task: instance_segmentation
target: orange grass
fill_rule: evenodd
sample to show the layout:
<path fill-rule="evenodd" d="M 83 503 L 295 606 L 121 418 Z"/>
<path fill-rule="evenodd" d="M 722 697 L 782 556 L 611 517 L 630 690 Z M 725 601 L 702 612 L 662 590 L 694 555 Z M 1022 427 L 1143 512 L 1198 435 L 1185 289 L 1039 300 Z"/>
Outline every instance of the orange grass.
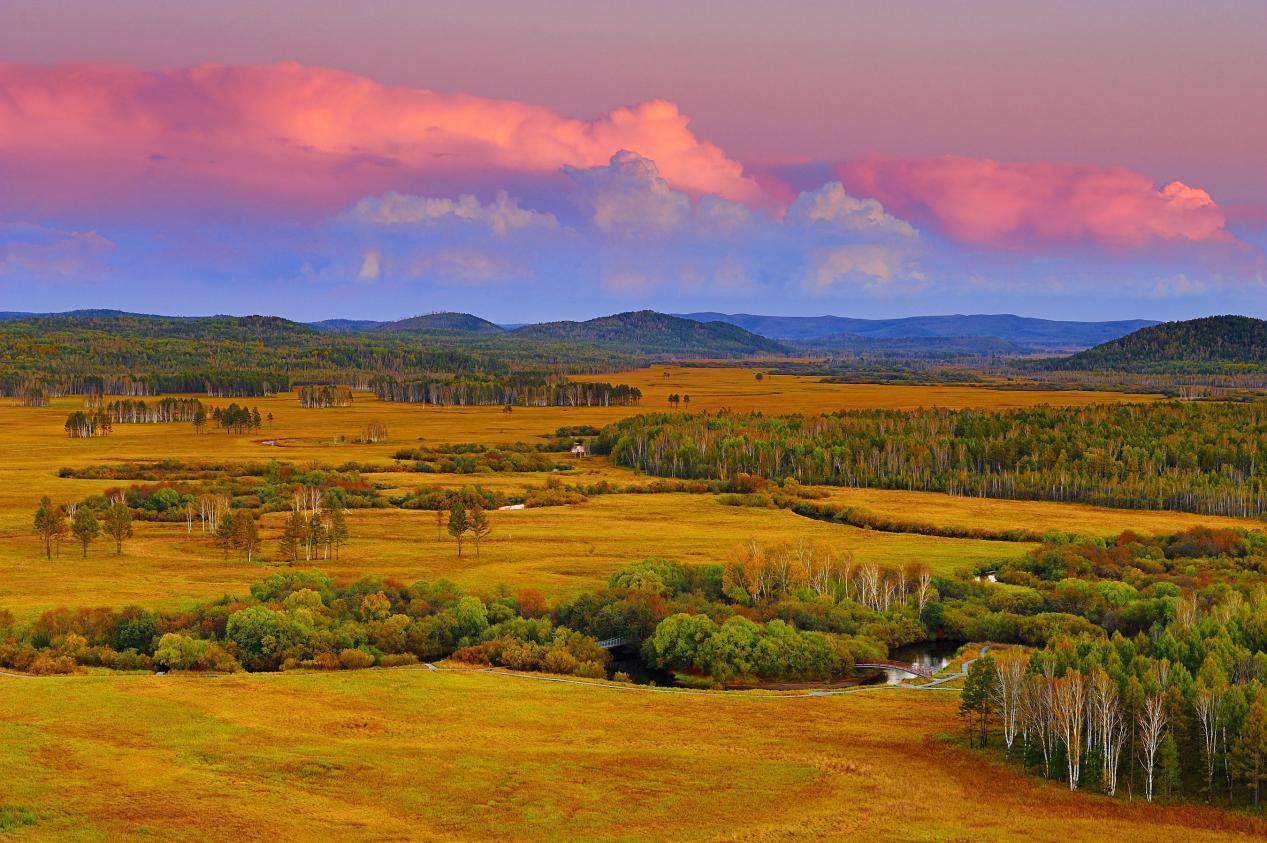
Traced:
<path fill-rule="evenodd" d="M 837 697 L 779 699 L 760 695 L 655 693 L 547 683 L 491 674 L 378 670 L 346 673 L 202 677 L 101 676 L 0 680 L 0 779 L 7 784 L 3 800 L 34 812 L 39 821 L 22 829 L 30 839 L 95 839 L 148 836 L 184 840 L 277 839 L 776 839 L 1132 841 L 1249 839 L 1267 833 L 1267 826 L 1208 808 L 1148 806 L 1066 791 L 1061 785 L 1027 778 L 937 737 L 957 730 L 954 693 L 877 690 Z"/>

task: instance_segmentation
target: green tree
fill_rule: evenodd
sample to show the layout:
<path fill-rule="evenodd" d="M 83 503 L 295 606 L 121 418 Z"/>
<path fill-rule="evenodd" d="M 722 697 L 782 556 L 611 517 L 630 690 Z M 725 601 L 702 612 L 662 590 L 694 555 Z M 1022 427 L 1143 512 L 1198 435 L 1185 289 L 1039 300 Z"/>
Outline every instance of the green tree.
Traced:
<path fill-rule="evenodd" d="M 133 535 L 131 510 L 122 502 L 115 502 L 106 512 L 104 519 L 104 531 L 114 540 L 116 547 L 116 555 L 121 555 L 123 540 Z"/>
<path fill-rule="evenodd" d="M 474 541 L 477 553 L 477 558 L 480 556 L 481 541 L 490 534 L 492 529 L 485 511 L 482 507 L 476 506 L 471 510 L 469 518 L 469 528 Z"/>
<path fill-rule="evenodd" d="M 271 610 L 262 606 L 253 606 L 234 613 L 227 620 L 225 638 L 236 645 L 239 661 L 249 670 L 273 670 L 280 664 L 287 650 L 299 643 L 301 636 L 301 631 L 285 612 Z"/>
<path fill-rule="evenodd" d="M 280 552 L 283 558 L 291 562 L 298 561 L 301 548 L 307 540 L 307 523 L 299 509 L 294 509 L 283 529 L 280 541 Z"/>
<path fill-rule="evenodd" d="M 992 656 L 987 655 L 976 659 L 969 665 L 961 696 L 960 714 L 965 717 L 969 724 L 969 740 L 971 746 L 975 732 L 980 746 L 986 746 L 988 742 L 989 725 L 994 712 L 998 678 L 996 664 Z"/>
<path fill-rule="evenodd" d="M 345 509 L 342 498 L 332 491 L 327 491 L 323 497 L 322 508 L 326 518 L 326 540 L 333 553 L 334 558 L 338 559 L 340 547 L 347 541 L 349 534 L 345 514 Z"/>
<path fill-rule="evenodd" d="M 233 539 L 233 522 L 231 513 L 227 512 L 218 519 L 214 534 L 216 546 L 222 549 L 224 558 L 227 560 L 230 550 L 234 546 Z"/>
<path fill-rule="evenodd" d="M 1168 800 L 1178 789 L 1181 782 L 1181 771 L 1179 754 L 1176 742 L 1172 733 L 1168 732 L 1161 740 L 1157 755 L 1157 787 Z"/>
<path fill-rule="evenodd" d="M 449 512 L 447 528 L 450 535 L 456 540 L 458 557 L 462 557 L 463 538 L 470 528 L 470 523 L 465 505 L 460 501 L 455 501 Z"/>
<path fill-rule="evenodd" d="M 459 639 L 475 640 L 489 627 L 489 622 L 487 608 L 483 602 L 476 597 L 468 595 L 460 599 L 454 607 L 454 632 Z"/>
<path fill-rule="evenodd" d="M 71 522 L 71 531 L 82 546 L 83 555 L 86 559 L 89 544 L 100 536 L 101 531 L 100 524 L 93 510 L 87 506 L 78 506 Z"/>
<path fill-rule="evenodd" d="M 1240 737 L 1232 754 L 1232 765 L 1239 778 L 1249 786 L 1253 795 L 1253 803 L 1256 808 L 1260 805 L 1261 784 L 1267 777 L 1267 706 L 1262 699 L 1258 699 L 1250 707 L 1241 730 Z"/>
<path fill-rule="evenodd" d="M 60 505 L 54 505 L 48 496 L 43 496 L 34 517 L 34 528 L 41 538 L 43 551 L 46 557 L 51 559 L 59 547 L 60 540 L 65 536 L 67 529 L 65 513 Z"/>
<path fill-rule="evenodd" d="M 656 625 L 654 632 L 643 645 L 643 652 L 648 661 L 661 668 L 669 670 L 687 670 L 701 665 L 705 648 L 718 630 L 718 625 L 706 615 L 678 613 L 668 617 Z"/>
<path fill-rule="evenodd" d="M 322 547 L 328 547 L 328 532 L 319 512 L 315 510 L 308 521 L 307 532 L 307 558 L 311 559 L 314 555 L 318 555 Z"/>
<path fill-rule="evenodd" d="M 255 519 L 251 512 L 245 509 L 241 509 L 233 511 L 231 526 L 232 545 L 244 554 L 248 563 L 252 561 L 255 553 L 259 549 L 260 539 L 258 529 Z"/>

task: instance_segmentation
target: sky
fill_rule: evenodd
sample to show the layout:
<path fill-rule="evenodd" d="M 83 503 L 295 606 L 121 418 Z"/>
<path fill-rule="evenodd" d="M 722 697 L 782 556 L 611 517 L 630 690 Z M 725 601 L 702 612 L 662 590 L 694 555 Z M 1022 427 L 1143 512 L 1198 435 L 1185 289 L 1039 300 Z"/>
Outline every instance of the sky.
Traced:
<path fill-rule="evenodd" d="M 175 314 L 273 313 L 294 318 L 395 318 L 438 310 L 462 310 L 506 323 L 580 317 L 633 309 L 882 317 L 955 312 L 1003 312 L 1071 319 L 1180 318 L 1233 311 L 1267 318 L 1267 131 L 1267 3 L 1095 2 L 785 3 L 415 2 L 72 0 L 9 0 L 0 6 L 0 311 L 105 307 Z"/>

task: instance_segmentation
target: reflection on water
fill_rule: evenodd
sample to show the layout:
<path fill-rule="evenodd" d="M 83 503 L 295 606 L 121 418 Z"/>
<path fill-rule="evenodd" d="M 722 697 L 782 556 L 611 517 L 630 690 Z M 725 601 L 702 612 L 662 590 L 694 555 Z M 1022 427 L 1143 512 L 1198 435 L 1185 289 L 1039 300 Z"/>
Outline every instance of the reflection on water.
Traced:
<path fill-rule="evenodd" d="M 892 660 L 907 663 L 936 672 L 944 668 L 950 664 L 962 643 L 950 641 L 934 641 L 894 649 L 888 657 Z M 886 669 L 882 671 L 885 684 L 898 684 L 903 681 L 918 678 L 902 671 Z"/>

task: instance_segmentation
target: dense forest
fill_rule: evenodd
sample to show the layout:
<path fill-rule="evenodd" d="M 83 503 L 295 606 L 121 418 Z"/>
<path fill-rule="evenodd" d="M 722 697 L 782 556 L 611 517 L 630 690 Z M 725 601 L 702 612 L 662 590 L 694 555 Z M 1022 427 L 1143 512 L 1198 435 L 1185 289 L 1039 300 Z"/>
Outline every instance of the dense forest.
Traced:
<path fill-rule="evenodd" d="M 609 453 L 615 463 L 663 477 L 724 479 L 742 472 L 770 479 L 793 478 L 803 483 L 946 492 L 970 496 L 1079 502 L 1123 508 L 1168 509 L 1245 517 L 1267 513 L 1267 406 L 1260 404 L 1169 403 L 1142 405 L 1104 405 L 1076 408 L 1039 407 L 1005 411 L 966 410 L 846 411 L 828 415 L 766 417 L 759 414 L 654 414 L 625 419 L 605 429 L 593 444 L 595 453 Z"/>
<path fill-rule="evenodd" d="M 1267 568 L 1267 541 L 1262 534 L 1200 529 L 1174 536 L 1148 539 L 1126 532 L 1112 542 L 1046 546 L 999 570 L 999 585 L 986 588 L 986 602 L 1021 614 L 1045 607 L 1079 615 L 1094 624 L 1094 630 L 1050 636 L 1041 650 L 1028 655 L 1016 652 L 981 659 L 970 668 L 961 705 L 970 733 L 982 745 L 997 735 L 1005 753 L 1029 772 L 1063 780 L 1071 789 L 1086 788 L 1112 795 L 1171 799 L 1183 797 L 1229 804 L 1260 804 L 1262 784 L 1267 778 L 1267 600 L 1261 577 Z M 972 584 L 940 610 L 943 624 L 962 623 L 979 587 Z M 1015 638 L 997 625 L 992 632 L 979 627 L 972 631 L 986 641 Z"/>
<path fill-rule="evenodd" d="M 502 377 L 528 368 L 566 374 L 624 370 L 635 365 L 639 352 L 635 346 L 622 351 L 545 341 L 519 341 L 454 334 L 364 333 L 331 333 L 273 317 L 216 317 L 183 319 L 119 315 L 87 317 L 44 317 L 0 323 L 0 395 L 19 397 L 32 389 L 51 396 L 86 393 L 141 397 L 169 393 L 200 393 L 222 397 L 262 396 L 289 390 L 295 380 L 366 388 L 373 377 Z"/>
<path fill-rule="evenodd" d="M 559 376 L 531 373 L 523 373 L 500 378 L 420 378 L 404 381 L 386 376 L 375 377 L 369 384 L 376 396 L 383 400 L 424 404 L 468 406 L 491 405 L 562 406 L 628 406 L 637 404 L 641 397 L 640 389 L 622 384 L 571 381 Z"/>

